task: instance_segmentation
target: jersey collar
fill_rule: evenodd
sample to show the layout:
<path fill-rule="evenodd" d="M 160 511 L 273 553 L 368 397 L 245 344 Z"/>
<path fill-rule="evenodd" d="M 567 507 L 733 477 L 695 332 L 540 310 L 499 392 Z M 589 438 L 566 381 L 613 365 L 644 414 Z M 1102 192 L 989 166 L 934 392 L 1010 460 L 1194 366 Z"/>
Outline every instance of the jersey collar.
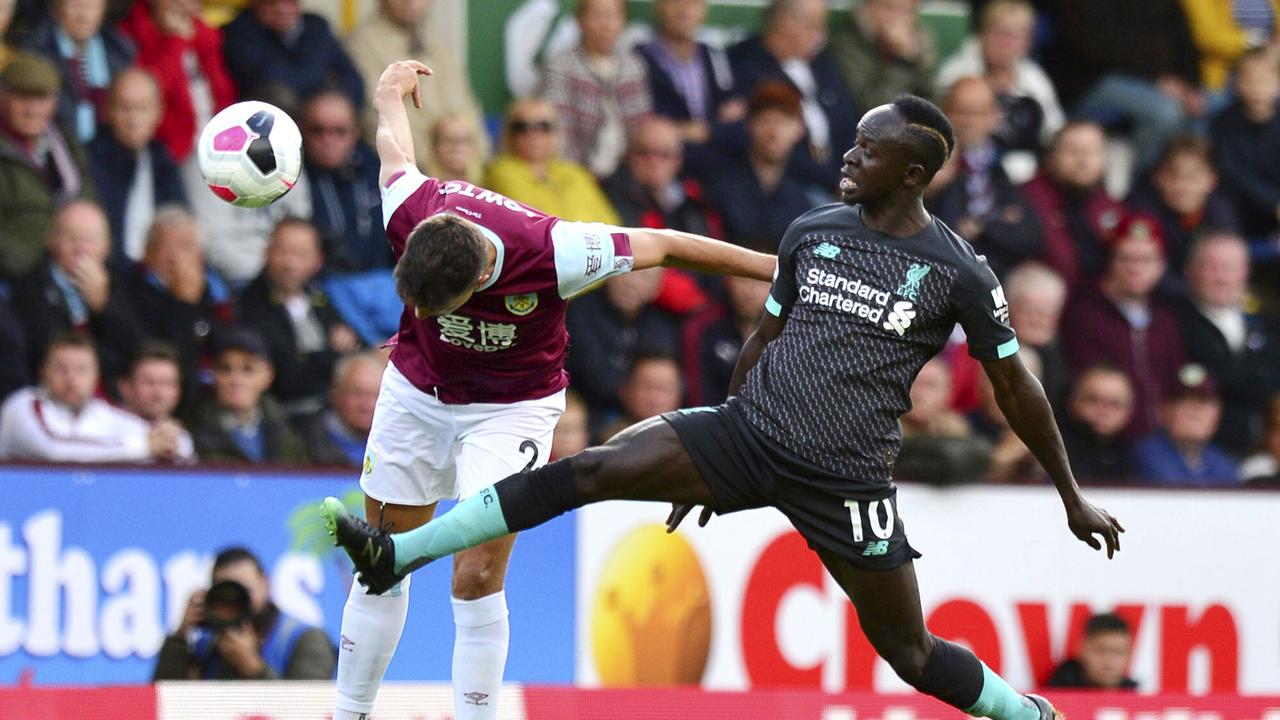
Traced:
<path fill-rule="evenodd" d="M 477 223 L 474 223 L 484 236 L 493 244 L 496 254 L 494 269 L 489 279 L 483 284 L 477 288 L 476 292 L 480 292 L 488 289 L 496 283 L 502 271 L 503 267 L 505 252 L 505 247 L 503 242 L 499 236 L 491 230 Z"/>

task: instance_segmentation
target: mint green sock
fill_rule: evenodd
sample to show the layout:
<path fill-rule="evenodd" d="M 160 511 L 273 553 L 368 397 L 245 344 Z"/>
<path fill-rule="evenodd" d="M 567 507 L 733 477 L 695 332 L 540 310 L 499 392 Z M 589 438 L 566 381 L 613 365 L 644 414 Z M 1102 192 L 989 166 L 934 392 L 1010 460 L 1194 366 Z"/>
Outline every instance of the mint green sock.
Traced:
<path fill-rule="evenodd" d="M 496 491 L 492 485 L 469 498 L 460 502 L 450 511 L 415 529 L 402 533 L 394 533 L 391 537 L 395 547 L 395 571 L 400 573 L 408 566 L 440 558 L 506 535 L 510 533 L 501 509 Z"/>
<path fill-rule="evenodd" d="M 1020 694 L 1016 692 L 997 674 L 990 669 L 984 662 L 982 666 L 983 670 L 983 686 L 978 701 L 964 712 L 972 716 L 993 718 L 993 720 L 1040 720 L 1039 710 Z"/>

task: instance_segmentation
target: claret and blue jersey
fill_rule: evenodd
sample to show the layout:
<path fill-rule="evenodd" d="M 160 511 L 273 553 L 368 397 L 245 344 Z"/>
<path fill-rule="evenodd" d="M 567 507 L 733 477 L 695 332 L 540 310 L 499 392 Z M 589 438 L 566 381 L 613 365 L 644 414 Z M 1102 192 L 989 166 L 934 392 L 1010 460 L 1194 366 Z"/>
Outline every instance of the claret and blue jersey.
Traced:
<path fill-rule="evenodd" d="M 492 191 L 461 181 L 441 181 L 411 170 L 395 178 L 383 191 L 384 224 L 395 255 L 399 259 L 409 234 L 423 219 L 449 211 L 474 223 L 493 244 L 497 253 L 493 276 L 462 306 L 449 315 L 420 319 L 407 306 L 403 312 L 391 360 L 414 386 L 446 403 L 509 403 L 546 397 L 568 386 L 564 365 L 569 339 L 564 323 L 567 300 L 611 276 L 630 271 L 633 261 L 629 238 L 621 229 L 597 223 L 570 222 L 539 212 Z"/>

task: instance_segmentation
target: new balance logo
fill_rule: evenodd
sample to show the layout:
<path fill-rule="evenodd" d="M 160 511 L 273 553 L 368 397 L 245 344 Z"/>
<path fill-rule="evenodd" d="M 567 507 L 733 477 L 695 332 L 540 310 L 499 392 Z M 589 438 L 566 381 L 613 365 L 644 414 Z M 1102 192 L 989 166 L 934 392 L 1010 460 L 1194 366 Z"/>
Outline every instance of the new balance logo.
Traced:
<path fill-rule="evenodd" d="M 377 565 L 383 552 L 382 547 L 375 544 L 373 538 L 366 539 L 366 544 L 363 550 L 363 554 L 369 561 L 373 565 Z"/>
<path fill-rule="evenodd" d="M 887 554 L 889 542 L 888 540 L 882 540 L 869 542 L 862 553 L 863 557 L 872 556 L 882 556 Z"/>
<path fill-rule="evenodd" d="M 885 330 L 891 330 L 896 331 L 898 335 L 902 336 L 911 325 L 916 313 L 913 308 L 913 303 L 904 301 L 899 301 L 894 304 L 892 311 L 882 325 Z"/>
<path fill-rule="evenodd" d="M 993 312 L 993 317 L 998 321 L 1002 323 L 1007 323 L 1009 316 L 1009 310 L 1007 301 L 1002 286 L 998 285 L 996 288 L 992 289 L 991 294 L 995 308 Z"/>
<path fill-rule="evenodd" d="M 828 259 L 833 259 L 839 255 L 841 251 L 839 247 L 830 243 L 824 242 L 817 247 L 814 251 L 815 255 Z"/>

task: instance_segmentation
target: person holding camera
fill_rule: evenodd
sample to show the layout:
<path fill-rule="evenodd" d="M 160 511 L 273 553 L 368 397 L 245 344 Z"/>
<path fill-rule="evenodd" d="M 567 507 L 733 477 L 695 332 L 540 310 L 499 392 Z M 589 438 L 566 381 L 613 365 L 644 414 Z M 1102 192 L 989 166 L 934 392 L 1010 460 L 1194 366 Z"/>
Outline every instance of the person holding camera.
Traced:
<path fill-rule="evenodd" d="M 210 589 L 193 592 L 178 629 L 166 638 L 158 655 L 153 680 L 225 679 L 230 680 L 274 679 L 323 680 L 333 679 L 336 663 L 336 651 L 323 629 L 309 625 L 284 613 L 270 601 L 268 579 L 259 560 L 246 548 L 234 547 L 219 552 L 213 563 Z"/>

